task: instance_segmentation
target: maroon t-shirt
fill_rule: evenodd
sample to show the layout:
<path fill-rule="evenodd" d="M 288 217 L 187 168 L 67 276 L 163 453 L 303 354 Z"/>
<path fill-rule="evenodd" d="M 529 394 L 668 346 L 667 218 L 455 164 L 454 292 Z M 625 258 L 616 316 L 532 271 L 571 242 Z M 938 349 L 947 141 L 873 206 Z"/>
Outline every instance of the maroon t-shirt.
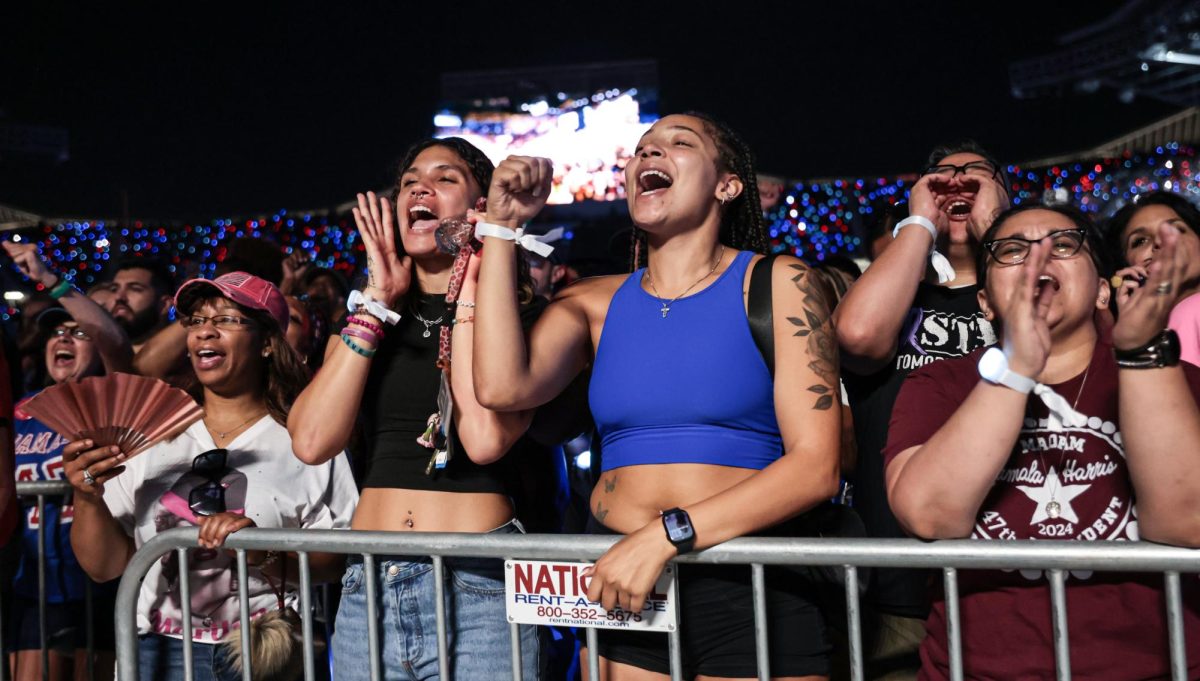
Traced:
<path fill-rule="evenodd" d="M 972 539 L 1073 539 L 1087 541 L 1138 540 L 1137 512 L 1119 427 L 1117 395 L 1117 369 L 1110 345 L 1100 343 L 1086 374 L 1052 387 L 1071 404 L 1088 419 L 1086 425 L 1054 432 L 1045 427 L 1048 411 L 1040 398 L 1030 394 L 1023 427 L 1009 460 L 980 509 Z M 1073 571 L 1067 575 L 1067 608 L 1072 670 L 1076 678 L 1145 679 L 1169 677 L 1169 654 L 1162 575 Z M 959 577 L 964 672 L 968 678 L 999 679 L 1054 678 L 1054 665 L 1049 582 L 1041 571 L 1016 571 L 962 571 Z M 902 388 L 895 406 L 884 456 L 887 464 L 899 453 L 928 441 L 949 419 L 980 380 L 977 368 L 982 349 L 962 358 L 933 363 L 911 374 Z M 928 634 L 921 646 L 922 679 L 947 679 L 949 663 L 944 596 L 938 592 L 927 625 Z M 1189 678 L 1200 678 L 1200 582 L 1194 574 L 1183 576 Z M 1193 395 L 1200 395 L 1200 369 L 1183 364 Z M 1058 504 L 1057 518 L 1046 507 L 1052 499 Z"/>

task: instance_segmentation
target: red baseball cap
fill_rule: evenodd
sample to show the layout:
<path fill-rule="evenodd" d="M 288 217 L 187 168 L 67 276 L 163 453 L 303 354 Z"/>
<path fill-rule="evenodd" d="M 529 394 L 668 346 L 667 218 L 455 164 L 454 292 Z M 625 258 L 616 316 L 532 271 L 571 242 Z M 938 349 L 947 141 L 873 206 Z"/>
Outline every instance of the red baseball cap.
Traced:
<path fill-rule="evenodd" d="M 208 289 L 216 289 L 217 293 L 242 306 L 265 312 L 277 323 L 281 331 L 286 332 L 289 322 L 289 308 L 283 295 L 274 284 L 246 272 L 230 272 L 212 280 L 198 278 L 187 281 L 178 290 L 175 297 L 175 305 L 178 310 L 184 310 Z"/>

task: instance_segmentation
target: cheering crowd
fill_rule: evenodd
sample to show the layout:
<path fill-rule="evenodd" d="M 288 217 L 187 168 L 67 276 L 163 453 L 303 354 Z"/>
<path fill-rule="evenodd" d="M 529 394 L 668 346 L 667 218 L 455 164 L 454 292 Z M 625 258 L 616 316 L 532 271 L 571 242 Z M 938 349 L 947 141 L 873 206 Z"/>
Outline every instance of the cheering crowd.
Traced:
<path fill-rule="evenodd" d="M 97 649 L 111 651 L 111 594 L 135 550 L 164 529 L 198 525 L 201 543 L 182 566 L 174 553 L 155 564 L 141 586 L 137 615 L 141 679 L 183 679 L 181 581 L 189 578 L 196 679 L 240 679 L 237 576 L 223 541 L 245 527 L 486 533 L 583 532 L 623 536 L 590 570 L 589 599 L 637 613 L 670 559 L 741 536 L 1124 540 L 1200 546 L 1200 354 L 1200 211 L 1175 193 L 1145 193 L 1101 226 L 1072 206 L 1010 205 L 1005 166 L 973 142 L 934 148 L 906 202 L 882 218 L 868 269 L 836 259 L 817 266 L 769 251 L 752 152 L 733 130 L 701 113 L 663 117 L 641 137 L 624 171 L 630 217 L 629 272 L 566 282 L 567 264 L 548 250 L 555 236 L 524 234 L 549 195 L 554 170 L 545 158 L 511 157 L 495 167 L 479 149 L 458 138 L 420 140 L 400 158 L 392 197 L 360 194 L 354 216 L 368 263 L 356 282 L 256 242 L 233 244 L 214 279 L 175 283 L 164 266 L 148 258 L 121 259 L 98 287 L 77 291 L 33 245 L 2 243 L 14 266 L 49 294 L 28 300 L 8 364 L 17 397 L 54 384 L 120 371 L 160 378 L 189 392 L 206 413 L 184 433 L 136 456 L 55 433 L 11 404 L 17 480 L 66 479 L 74 496 L 37 519 L 25 509 L 3 626 L 14 679 L 40 679 L 35 522 L 46 526 L 53 678 L 82 677 L 83 633 L 79 604 L 85 579 L 95 582 Z M 310 554 L 313 576 L 342 585 L 330 649 L 336 679 L 369 679 L 365 640 L 377 624 L 386 679 L 494 679 L 508 676 L 510 643 L 501 560 L 448 557 L 445 578 L 451 671 L 439 669 L 432 565 L 397 543 L 368 573 L 360 557 Z M 1161 576 L 1072 572 L 1066 583 L 1073 672 L 1080 678 L 1166 678 L 1170 668 Z M 964 572 L 959 585 L 963 662 L 968 678 L 1048 678 L 1055 668 L 1047 576 L 1026 570 Z M 862 600 L 868 678 L 949 678 L 948 615 L 939 577 L 920 570 L 875 570 Z M 742 565 L 680 566 L 683 677 L 756 677 L 750 571 Z M 778 679 L 841 678 L 845 627 L 841 585 L 806 570 L 778 567 L 766 571 L 771 674 Z M 296 554 L 250 551 L 249 599 L 256 628 L 290 630 L 298 603 Z M 601 675 L 615 681 L 666 678 L 666 634 L 600 629 Z M 528 679 L 563 679 L 577 668 L 572 632 L 520 625 L 522 669 Z M 593 469 L 582 518 L 572 519 L 561 443 L 590 432 Z M 1182 585 L 1190 677 L 1200 676 L 1200 585 L 1192 575 Z M 284 646 L 272 675 L 255 678 L 296 679 L 298 650 Z M 445 222 L 466 222 L 478 243 L 448 247 Z M 368 622 L 368 593 L 377 594 L 378 622 Z"/>

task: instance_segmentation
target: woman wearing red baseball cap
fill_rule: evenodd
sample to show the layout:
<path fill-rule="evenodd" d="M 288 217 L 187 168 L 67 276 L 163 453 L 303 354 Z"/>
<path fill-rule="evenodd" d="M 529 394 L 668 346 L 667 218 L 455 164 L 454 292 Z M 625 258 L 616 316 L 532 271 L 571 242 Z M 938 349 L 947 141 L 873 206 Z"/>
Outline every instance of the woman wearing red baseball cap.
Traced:
<path fill-rule="evenodd" d="M 71 541 L 80 563 L 95 580 L 107 580 L 120 576 L 135 550 L 162 530 L 180 526 L 199 525 L 201 549 L 189 556 L 195 679 L 240 679 L 220 642 L 237 636 L 234 624 L 240 619 L 232 555 L 220 549 L 229 534 L 245 527 L 347 528 L 358 496 L 345 453 L 317 466 L 304 465 L 291 454 L 291 441 L 285 426 L 288 411 L 308 376 L 284 336 L 290 319 L 285 297 L 270 283 L 241 271 L 212 280 L 190 280 L 175 295 L 179 320 L 187 329 L 187 351 L 196 377 L 191 393 L 205 407 L 205 417 L 179 436 L 131 459 L 114 447 L 93 448 L 91 440 L 76 441 L 64 447 L 65 474 L 76 490 L 76 512 Z M 144 580 L 138 602 L 139 672 L 141 679 L 183 679 L 180 567 L 173 553 L 152 567 Z M 250 612 L 278 611 L 297 603 L 297 594 L 285 581 L 300 574 L 295 555 L 273 552 L 248 551 Z M 341 569 L 339 556 L 310 555 L 316 578 L 336 578 Z M 255 675 L 270 671 L 255 665 Z M 299 655 L 282 655 L 284 660 L 296 660 Z"/>

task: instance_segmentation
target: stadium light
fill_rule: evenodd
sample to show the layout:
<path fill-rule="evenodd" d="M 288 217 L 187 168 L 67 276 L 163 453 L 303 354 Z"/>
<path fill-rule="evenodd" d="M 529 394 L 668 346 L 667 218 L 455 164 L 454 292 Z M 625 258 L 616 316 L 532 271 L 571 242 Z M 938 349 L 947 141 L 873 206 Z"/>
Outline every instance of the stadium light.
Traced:
<path fill-rule="evenodd" d="M 1144 59 L 1161 62 L 1195 66 L 1200 66 L 1200 55 L 1183 52 L 1167 49 L 1166 45 L 1162 43 L 1156 43 L 1146 50 L 1142 52 L 1140 56 Z"/>

